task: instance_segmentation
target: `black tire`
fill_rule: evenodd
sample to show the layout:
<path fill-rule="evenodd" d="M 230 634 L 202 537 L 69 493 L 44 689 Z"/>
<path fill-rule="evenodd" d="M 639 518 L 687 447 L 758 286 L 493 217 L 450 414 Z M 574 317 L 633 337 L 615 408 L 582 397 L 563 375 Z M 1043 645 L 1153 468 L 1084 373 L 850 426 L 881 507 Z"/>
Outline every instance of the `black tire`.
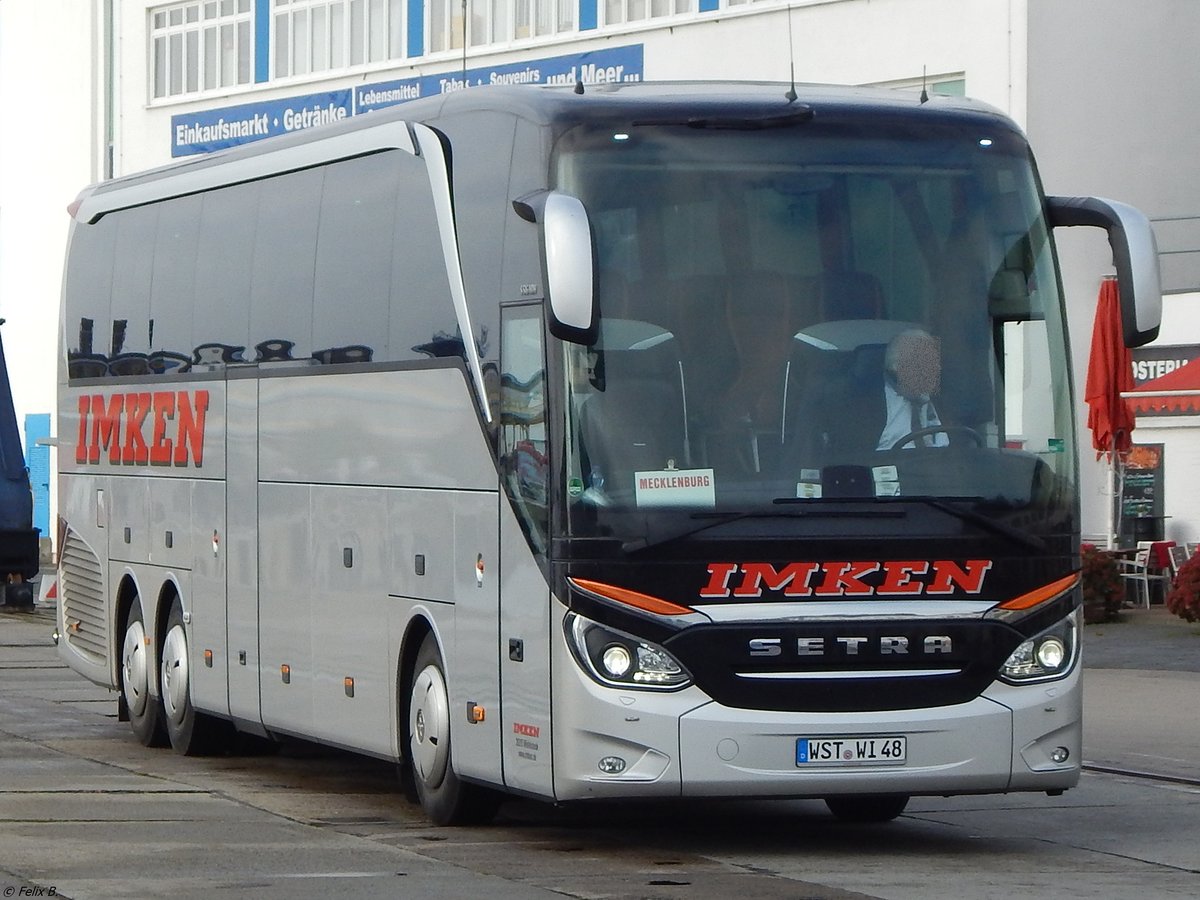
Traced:
<path fill-rule="evenodd" d="M 35 605 L 32 586 L 29 581 L 8 582 L 4 586 L 4 601 L 2 605 L 14 610 L 32 611 Z"/>
<path fill-rule="evenodd" d="M 227 747 L 233 737 L 233 728 L 229 723 L 195 711 L 191 702 L 190 655 L 185 625 L 179 598 L 174 598 L 168 618 L 160 653 L 160 691 L 162 695 L 162 716 L 171 746 L 176 752 L 186 756 L 205 755 Z"/>
<path fill-rule="evenodd" d="M 879 823 L 891 821 L 903 813 L 910 798 L 906 795 L 852 795 L 825 798 L 825 803 L 834 816 L 842 821 L 856 823 Z"/>
<path fill-rule="evenodd" d="M 443 665 L 434 636 L 428 633 L 422 642 L 412 670 L 407 718 L 408 762 L 417 799 L 429 819 L 436 825 L 480 824 L 491 820 L 499 804 L 499 795 L 486 789 L 463 782 L 454 770 L 451 758 L 451 715 Z"/>
<path fill-rule="evenodd" d="M 166 746 L 169 741 L 162 719 L 160 702 L 149 693 L 149 674 L 153 665 L 153 657 L 147 642 L 140 600 L 135 597 L 126 615 L 121 652 L 121 699 L 127 712 L 132 730 L 139 742 L 148 747 Z"/>

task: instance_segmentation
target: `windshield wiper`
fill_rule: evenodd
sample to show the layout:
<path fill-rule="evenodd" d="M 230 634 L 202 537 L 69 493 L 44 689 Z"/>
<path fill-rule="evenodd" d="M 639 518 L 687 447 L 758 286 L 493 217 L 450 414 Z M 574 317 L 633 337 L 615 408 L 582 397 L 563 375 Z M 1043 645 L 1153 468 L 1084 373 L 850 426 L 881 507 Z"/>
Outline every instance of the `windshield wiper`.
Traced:
<path fill-rule="evenodd" d="M 900 518 L 907 514 L 903 509 L 875 509 L 833 510 L 813 507 L 806 509 L 766 510 L 745 511 L 736 513 L 723 513 L 714 511 L 694 512 L 688 517 L 693 520 L 702 519 L 712 520 L 664 535 L 652 537 L 648 535 L 624 542 L 621 549 L 627 553 L 633 553 L 686 538 L 718 526 L 752 518 L 798 518 L 805 517 L 828 518 L 846 517 L 851 518 L 877 517 Z M 791 498 L 782 498 L 774 503 L 787 503 Z"/>
<path fill-rule="evenodd" d="M 938 498 L 923 496 L 912 496 L 904 499 L 919 502 L 998 535 L 1006 537 L 1035 551 L 1044 552 L 1047 545 L 1041 537 L 989 517 L 969 508 L 958 506 Z M 972 498 L 980 501 L 984 498 Z"/>

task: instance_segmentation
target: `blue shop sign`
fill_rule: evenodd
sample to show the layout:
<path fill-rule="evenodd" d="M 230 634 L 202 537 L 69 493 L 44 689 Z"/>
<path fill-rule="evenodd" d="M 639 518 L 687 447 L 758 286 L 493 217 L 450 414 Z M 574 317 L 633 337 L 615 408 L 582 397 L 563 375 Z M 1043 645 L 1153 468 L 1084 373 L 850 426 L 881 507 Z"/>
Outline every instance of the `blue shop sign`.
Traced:
<path fill-rule="evenodd" d="M 172 116 L 172 156 L 177 157 L 214 151 L 343 119 L 352 115 L 352 92 L 347 89 Z"/>
<path fill-rule="evenodd" d="M 176 115 L 171 120 L 172 157 L 179 157 L 209 152 L 307 128 L 428 96 L 448 93 L 468 87 L 501 84 L 600 84 L 637 82 L 644 77 L 643 45 L 629 45 L 499 66 L 477 68 L 363 85 L 353 88 Z"/>
<path fill-rule="evenodd" d="M 498 66 L 477 68 L 363 85 L 355 88 L 355 115 L 384 108 L 426 96 L 444 94 L 468 87 L 509 84 L 574 84 L 579 81 L 586 85 L 641 81 L 644 73 L 642 45 L 633 45 Z"/>

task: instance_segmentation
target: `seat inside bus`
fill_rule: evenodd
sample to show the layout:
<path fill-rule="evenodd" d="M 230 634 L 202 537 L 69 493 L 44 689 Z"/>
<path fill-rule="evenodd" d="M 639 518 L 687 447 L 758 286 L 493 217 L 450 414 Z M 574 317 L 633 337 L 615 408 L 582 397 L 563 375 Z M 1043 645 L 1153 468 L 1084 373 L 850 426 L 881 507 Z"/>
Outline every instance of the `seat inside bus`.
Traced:
<path fill-rule="evenodd" d="M 587 394 L 580 411 L 581 420 L 582 454 L 586 460 L 585 476 L 593 489 L 603 485 L 610 491 L 632 490 L 635 471 L 658 471 L 688 465 L 686 418 L 678 344 L 673 335 L 660 327 L 632 320 L 609 319 L 602 322 Z"/>

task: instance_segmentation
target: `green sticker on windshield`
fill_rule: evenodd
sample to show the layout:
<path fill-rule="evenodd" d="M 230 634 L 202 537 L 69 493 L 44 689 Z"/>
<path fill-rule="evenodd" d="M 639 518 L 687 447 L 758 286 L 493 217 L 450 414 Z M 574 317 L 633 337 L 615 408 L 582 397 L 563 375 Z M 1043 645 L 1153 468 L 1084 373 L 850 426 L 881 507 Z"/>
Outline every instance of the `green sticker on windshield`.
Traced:
<path fill-rule="evenodd" d="M 1065 452 L 1065 442 L 1063 439 L 1055 438 L 1048 438 L 1048 450 L 1052 453 L 1061 453 Z"/>
<path fill-rule="evenodd" d="M 572 497 L 579 497 L 583 492 L 583 483 L 581 478 L 577 477 L 573 477 L 569 479 L 567 487 L 568 495 Z"/>

